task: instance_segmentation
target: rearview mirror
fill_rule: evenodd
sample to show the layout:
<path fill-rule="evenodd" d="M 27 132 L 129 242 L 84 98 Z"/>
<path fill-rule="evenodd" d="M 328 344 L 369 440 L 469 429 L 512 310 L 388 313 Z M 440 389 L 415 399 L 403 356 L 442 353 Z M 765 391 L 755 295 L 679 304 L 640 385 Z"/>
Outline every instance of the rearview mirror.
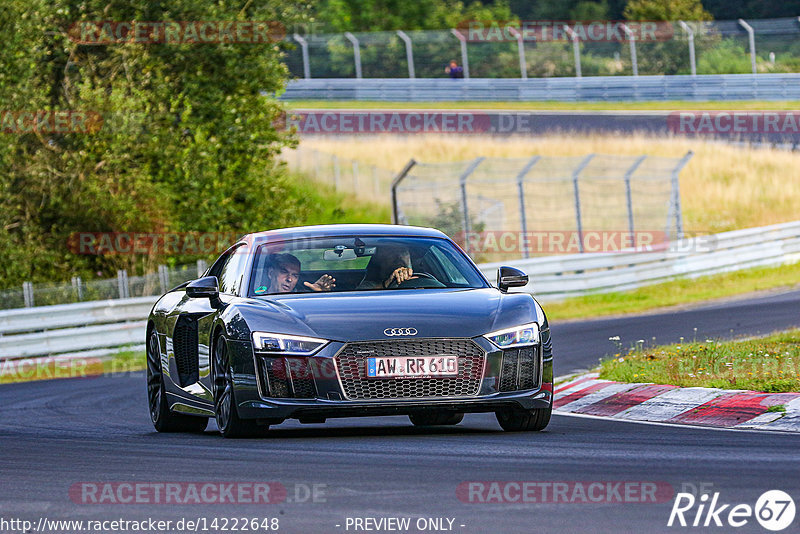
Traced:
<path fill-rule="evenodd" d="M 186 293 L 189 298 L 208 298 L 212 300 L 212 302 L 217 299 L 219 295 L 218 280 L 216 276 L 207 276 L 190 282 L 186 287 Z"/>
<path fill-rule="evenodd" d="M 505 292 L 512 287 L 523 287 L 527 285 L 529 281 L 527 274 L 520 270 L 512 267 L 505 266 L 498 268 L 497 281 L 497 285 L 501 292 Z"/>
<path fill-rule="evenodd" d="M 356 259 L 356 254 L 353 249 L 341 248 L 337 248 L 335 249 L 328 249 L 323 252 L 323 259 L 326 261 L 336 261 L 349 260 Z"/>

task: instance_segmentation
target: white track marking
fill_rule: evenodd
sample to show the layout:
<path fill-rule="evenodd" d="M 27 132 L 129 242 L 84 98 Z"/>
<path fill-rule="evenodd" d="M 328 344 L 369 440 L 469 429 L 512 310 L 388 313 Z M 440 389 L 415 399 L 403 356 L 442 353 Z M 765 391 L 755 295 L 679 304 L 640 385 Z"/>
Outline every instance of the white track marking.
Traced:
<path fill-rule="evenodd" d="M 701 388 L 680 388 L 670 390 L 630 408 L 615 417 L 621 419 L 656 421 L 664 421 L 672 418 L 691 409 L 706 403 L 721 395 L 725 392 L 719 389 Z"/>
<path fill-rule="evenodd" d="M 618 393 L 626 391 L 642 385 L 643 384 L 615 383 L 612 384 L 600 390 L 588 394 L 559 408 L 560 411 L 573 411 L 592 404 Z"/>

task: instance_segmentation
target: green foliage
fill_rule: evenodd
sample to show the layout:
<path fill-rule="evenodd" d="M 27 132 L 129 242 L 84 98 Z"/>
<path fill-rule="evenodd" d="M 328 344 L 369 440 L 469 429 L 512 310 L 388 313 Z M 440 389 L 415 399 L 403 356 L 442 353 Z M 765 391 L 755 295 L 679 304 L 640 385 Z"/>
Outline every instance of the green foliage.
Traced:
<path fill-rule="evenodd" d="M 751 65 L 749 56 L 746 48 L 732 39 L 723 39 L 716 47 L 703 51 L 698 58 L 698 73 L 707 74 L 738 73 L 747 73 L 751 72 Z"/>
<path fill-rule="evenodd" d="M 410 2 L 406 0 L 324 0 L 315 5 L 314 14 L 318 21 L 322 22 L 326 31 L 335 32 L 351 31 L 356 32 L 401 30 L 432 30 L 453 28 L 461 25 L 464 21 L 477 20 L 511 20 L 515 18 L 512 13 L 507 2 L 501 1 L 486 4 L 475 1 L 466 6 L 462 1 L 446 0 L 415 0 Z"/>
<path fill-rule="evenodd" d="M 569 10 L 569 20 L 582 21 L 604 20 L 608 18 L 609 8 L 608 2 L 605 0 L 598 2 L 596 1 L 582 0 Z"/>
<path fill-rule="evenodd" d="M 692 21 L 712 20 L 712 16 L 704 9 L 701 0 L 629 0 L 624 10 L 623 14 L 627 20 L 654 21 L 675 21 L 679 20 Z"/>
<path fill-rule="evenodd" d="M 297 141 L 273 124 L 284 111 L 276 98 L 289 75 L 282 61 L 283 45 L 272 43 L 154 43 L 132 42 L 86 46 L 69 39 L 68 29 L 79 21 L 279 21 L 288 27 L 305 16 L 295 6 L 281 1 L 196 3 L 192 1 L 107 3 L 99 0 L 7 0 L 1 25 L 6 39 L 0 51 L 0 99 L 3 111 L 68 110 L 97 113 L 104 119 L 99 129 L 87 132 L 0 133 L 0 282 L 0 286 L 18 285 L 22 280 L 43 281 L 124 268 L 132 272 L 152 271 L 165 257 L 75 255 L 66 244 L 74 232 L 243 232 L 304 223 L 306 218 L 326 216 L 341 220 L 353 212 L 350 208 L 331 208 L 319 192 L 288 175 L 276 158 L 282 148 Z M 376 215 L 359 208 L 366 218 Z"/>
<path fill-rule="evenodd" d="M 714 18 L 704 9 L 700 0 L 629 0 L 623 12 L 626 19 L 634 21 L 672 21 L 674 34 L 677 38 L 663 42 L 640 44 L 637 56 L 640 74 L 664 74 L 669 75 L 690 73 L 688 45 L 684 39 L 682 29 L 673 21 L 709 21 Z M 696 48 L 712 47 L 719 39 L 715 36 L 696 31 Z M 622 54 L 630 62 L 630 52 L 626 46 Z"/>

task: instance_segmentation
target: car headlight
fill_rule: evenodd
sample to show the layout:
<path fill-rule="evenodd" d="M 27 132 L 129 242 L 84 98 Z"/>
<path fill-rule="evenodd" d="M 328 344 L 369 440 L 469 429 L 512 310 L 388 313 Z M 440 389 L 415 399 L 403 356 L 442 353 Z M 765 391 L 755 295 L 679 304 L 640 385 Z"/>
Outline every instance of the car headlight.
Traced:
<path fill-rule="evenodd" d="M 483 335 L 484 337 L 500 348 L 508 348 L 535 344 L 539 342 L 539 327 L 537 323 L 530 323 L 494 332 Z"/>
<path fill-rule="evenodd" d="M 312 355 L 329 342 L 327 340 L 308 337 L 262 332 L 253 332 L 253 339 L 255 351 L 272 352 L 283 354 L 302 355 Z"/>

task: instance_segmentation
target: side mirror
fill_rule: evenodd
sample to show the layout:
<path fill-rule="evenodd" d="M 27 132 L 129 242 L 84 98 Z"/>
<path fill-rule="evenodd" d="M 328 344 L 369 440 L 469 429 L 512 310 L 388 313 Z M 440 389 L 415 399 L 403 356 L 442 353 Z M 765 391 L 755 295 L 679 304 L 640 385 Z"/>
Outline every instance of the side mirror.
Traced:
<path fill-rule="evenodd" d="M 497 281 L 497 285 L 501 292 L 505 292 L 512 287 L 523 287 L 527 285 L 529 281 L 527 274 L 520 270 L 512 267 L 505 266 L 498 268 Z"/>
<path fill-rule="evenodd" d="M 219 298 L 218 280 L 216 276 L 207 276 L 190 282 L 186 287 L 186 293 L 189 298 L 209 298 L 213 301 Z"/>

